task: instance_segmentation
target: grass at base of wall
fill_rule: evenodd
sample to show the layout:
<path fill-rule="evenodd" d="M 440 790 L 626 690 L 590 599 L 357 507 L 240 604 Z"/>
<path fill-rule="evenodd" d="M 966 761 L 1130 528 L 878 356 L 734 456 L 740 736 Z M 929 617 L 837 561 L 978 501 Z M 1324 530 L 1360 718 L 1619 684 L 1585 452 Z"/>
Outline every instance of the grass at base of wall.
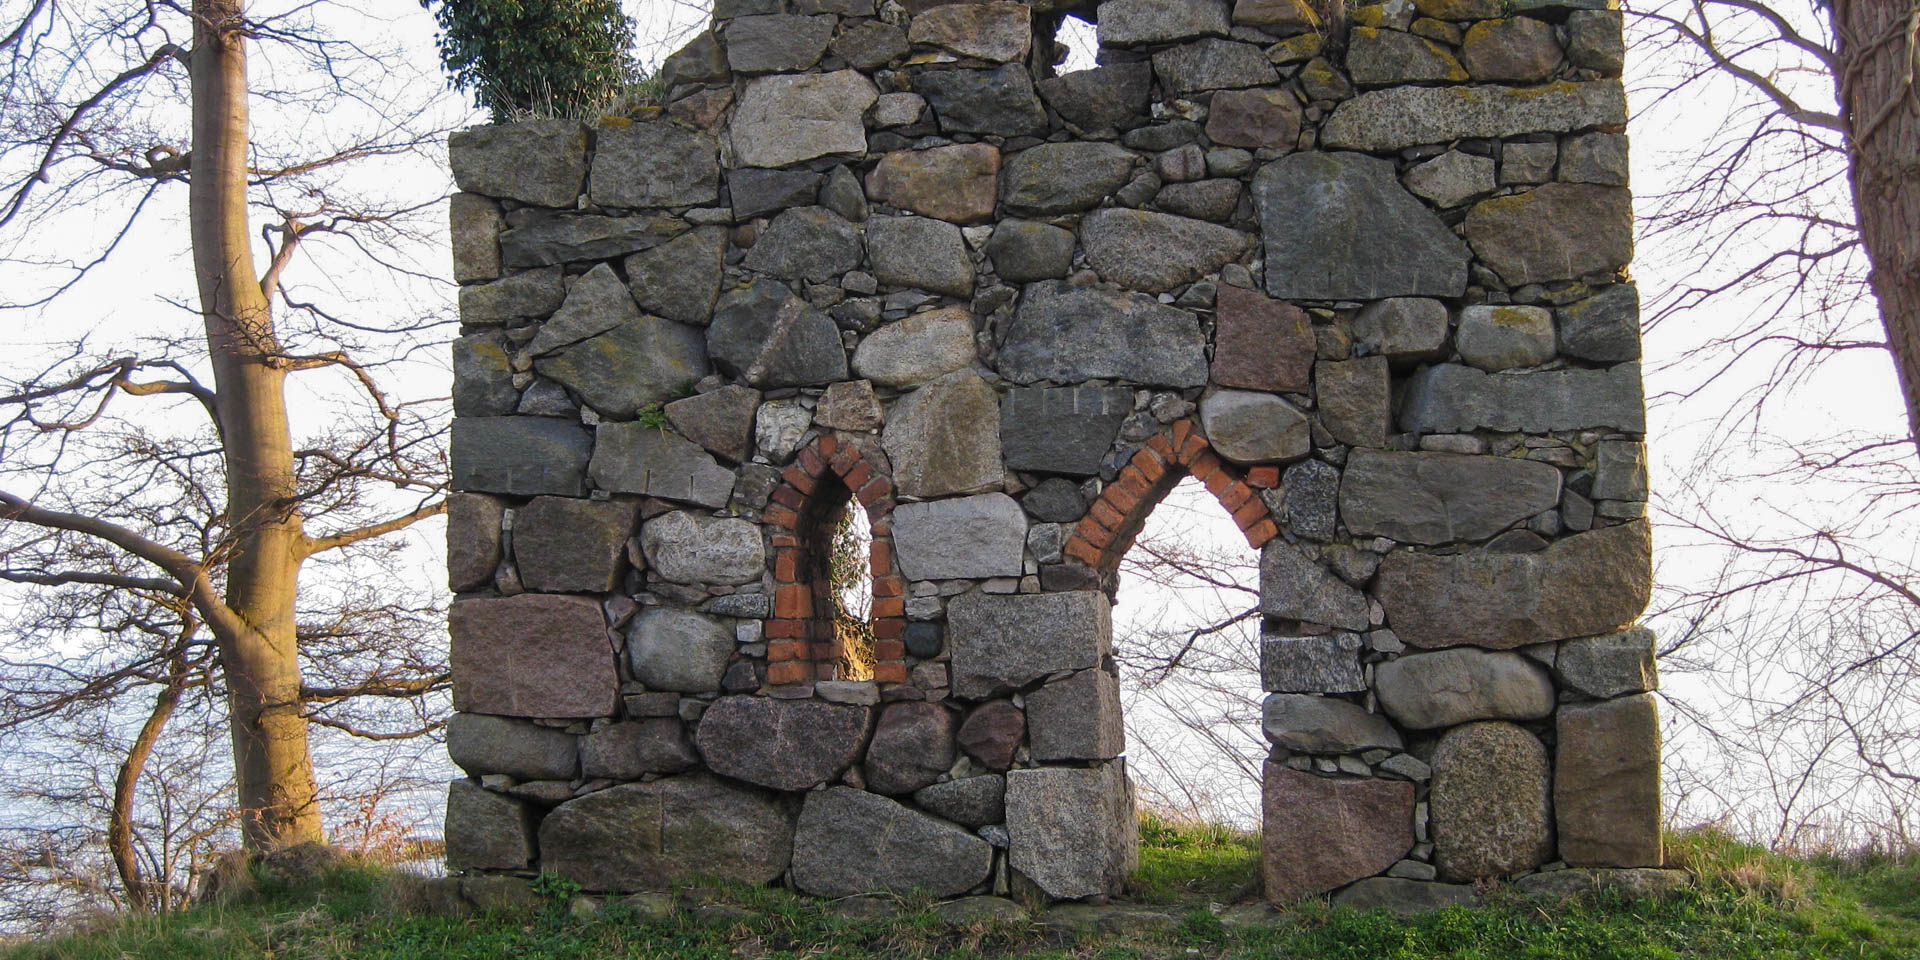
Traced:
<path fill-rule="evenodd" d="M 1255 861 L 1246 838 L 1228 831 L 1198 831 L 1149 823 L 1144 835 L 1138 901 L 1172 905 L 1174 923 L 1077 937 L 1045 922 L 945 922 L 926 900 L 904 899 L 887 916 L 856 918 L 828 903 L 773 890 L 720 885 L 689 892 L 668 916 L 649 916 L 606 901 L 589 910 L 558 895 L 538 910 L 449 917 L 410 912 L 404 905 L 417 895 L 417 882 L 369 867 L 338 867 L 313 884 L 294 887 L 261 886 L 246 901 L 168 916 L 120 919 L 74 934 L 0 950 L 0 960 L 240 960 L 244 958 L 351 958 L 355 960 L 676 958 L 948 958 L 1025 957 L 1064 960 L 1130 960 L 1150 958 L 1313 958 L 1317 960 L 1625 960 L 1631 958 L 1910 958 L 1920 956 L 1920 864 L 1911 858 L 1791 859 L 1701 833 L 1675 837 L 1672 858 L 1701 875 L 1697 887 L 1638 902 L 1599 894 L 1566 902 L 1531 900 L 1498 891 L 1479 909 L 1454 908 L 1409 919 L 1306 902 L 1267 913 L 1257 925 L 1237 922 L 1244 914 L 1212 909 L 1207 902 L 1250 878 Z"/>

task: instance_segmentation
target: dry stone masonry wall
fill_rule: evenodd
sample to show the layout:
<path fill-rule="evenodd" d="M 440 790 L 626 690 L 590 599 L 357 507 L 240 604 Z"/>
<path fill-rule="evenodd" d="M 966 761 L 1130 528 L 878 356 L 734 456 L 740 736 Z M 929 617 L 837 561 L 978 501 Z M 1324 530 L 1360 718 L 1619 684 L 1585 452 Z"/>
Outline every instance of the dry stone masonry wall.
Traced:
<path fill-rule="evenodd" d="M 1186 475 L 1204 482 L 1262 557 L 1266 894 L 1276 901 L 1333 891 L 1346 902 L 1453 903 L 1484 878 L 1661 865 L 1652 635 L 1631 625 L 1648 598 L 1650 571 L 1636 289 L 1632 285 L 1620 15 L 1608 0 L 1395 0 L 1323 17 L 1301 0 L 911 1 L 719 0 L 712 27 L 664 64 L 665 102 L 587 123 L 561 119 L 479 128 L 453 136 L 453 244 L 464 335 L 456 342 L 449 550 L 455 708 L 447 830 L 449 865 L 475 874 L 553 871 L 600 891 L 646 890 L 704 873 L 831 896 L 910 889 L 1096 899 L 1120 892 L 1137 856 L 1109 610 L 1117 565 L 1152 506 Z M 869 528 L 872 601 L 867 634 L 838 627 L 828 550 L 847 513 Z M 1055 31 L 1067 13 L 1097 20 L 1099 67 L 1063 73 Z"/>

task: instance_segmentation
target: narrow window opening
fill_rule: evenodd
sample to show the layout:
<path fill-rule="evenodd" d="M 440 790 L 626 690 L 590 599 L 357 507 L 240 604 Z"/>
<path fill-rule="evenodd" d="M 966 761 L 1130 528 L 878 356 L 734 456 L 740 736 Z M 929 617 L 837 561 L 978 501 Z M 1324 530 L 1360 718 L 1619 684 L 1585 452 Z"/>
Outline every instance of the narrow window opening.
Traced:
<path fill-rule="evenodd" d="M 831 538 L 825 549 L 827 590 L 830 598 L 836 672 L 842 680 L 871 680 L 874 675 L 874 635 L 871 613 L 873 593 L 872 558 L 872 536 L 866 511 L 848 494 L 831 529 Z"/>

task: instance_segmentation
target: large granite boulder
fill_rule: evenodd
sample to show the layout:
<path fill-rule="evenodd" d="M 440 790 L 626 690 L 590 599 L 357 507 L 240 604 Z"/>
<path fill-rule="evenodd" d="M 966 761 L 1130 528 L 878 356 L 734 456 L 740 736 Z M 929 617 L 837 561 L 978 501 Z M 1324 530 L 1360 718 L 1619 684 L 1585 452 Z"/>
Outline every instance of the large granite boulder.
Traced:
<path fill-rule="evenodd" d="M 1133 390 L 1110 387 L 1074 387 L 1066 388 L 1012 388 L 1000 400 L 999 438 L 1005 466 L 1013 469 L 1086 476 L 1096 474 L 1118 434 L 1122 422 L 1133 412 Z"/>
<path fill-rule="evenodd" d="M 498 236 L 502 265 L 511 269 L 533 268 L 561 264 L 617 258 L 659 246 L 684 233 L 689 226 L 685 221 L 669 216 L 640 215 L 619 217 L 564 211 L 549 211 L 536 208 L 521 208 L 506 215 L 507 228 Z"/>
<path fill-rule="evenodd" d="M 603 593 L 613 590 L 623 569 L 625 545 L 636 525 L 639 508 L 636 502 L 552 497 L 538 497 L 516 511 L 513 551 L 523 586 L 535 591 Z"/>
<path fill-rule="evenodd" d="M 1644 520 L 1562 538 L 1541 552 L 1503 555 L 1479 550 L 1447 556 L 1396 551 L 1383 560 L 1375 581 L 1375 595 L 1386 610 L 1389 623 L 1403 641 L 1419 647 L 1444 647 L 1465 644 L 1501 649 L 1606 632 L 1633 620 L 1646 607 L 1651 587 L 1650 532 Z"/>
<path fill-rule="evenodd" d="M 553 495 L 578 497 L 586 495 L 585 472 L 594 448 L 592 436 L 576 422 L 551 418 L 510 416 L 481 418 L 465 417 L 453 419 L 450 447 L 450 485 L 454 490 L 494 493 L 522 496 Z"/>
<path fill-rule="evenodd" d="M 519 780 L 573 780 L 579 773 L 577 738 L 564 730 L 536 725 L 529 721 L 482 714 L 456 712 L 449 718 L 446 729 L 446 745 L 449 758 L 469 776 L 479 777 L 491 774 L 504 774 Z"/>
<path fill-rule="evenodd" d="M 955 757 L 954 731 L 957 724 L 951 711 L 938 702 L 916 701 L 890 704 L 880 711 L 871 742 L 866 751 L 863 769 L 867 789 L 879 794 L 896 795 L 908 794 L 932 784 L 952 767 Z"/>
<path fill-rule="evenodd" d="M 1263 632 L 1260 645 L 1262 689 L 1269 692 L 1298 693 L 1353 693 L 1367 690 L 1367 681 L 1359 659 L 1363 644 L 1360 634 L 1345 632 L 1308 636 L 1287 636 Z"/>
<path fill-rule="evenodd" d="M 959 133 L 988 134 L 1006 137 L 1046 136 L 1048 120 L 1029 73 L 1021 63 L 1008 63 L 994 70 L 940 69 L 918 73 L 913 80 L 913 90 L 925 98 L 934 110 L 942 131 L 948 134 Z"/>
<path fill-rule="evenodd" d="M 1053 680 L 1027 694 L 1025 700 L 1031 756 L 1037 763 L 1113 759 L 1125 751 L 1125 739 L 1118 679 L 1103 669 L 1086 669 L 1062 679 Z"/>
<path fill-rule="evenodd" d="M 949 644 L 954 695 L 967 699 L 982 699 L 1028 685 L 1055 672 L 1096 668 L 1111 649 L 1110 607 L 1104 595 L 1090 590 L 1058 593 L 1009 595 L 970 593 L 956 597 L 948 606 Z"/>
<path fill-rule="evenodd" d="M 453 704 L 455 711 L 538 718 L 586 718 L 612 715 L 619 683 L 605 619 L 596 598 L 569 595 L 525 594 L 512 597 L 459 599 L 449 608 L 450 658 Z"/>
<path fill-rule="evenodd" d="M 977 143 L 934 147 L 927 150 L 890 152 L 866 178 L 866 194 L 872 200 L 957 224 L 980 224 L 993 220 L 1001 163 L 1001 152 L 991 144 Z"/>
<path fill-rule="evenodd" d="M 452 404 L 455 417 L 488 417 L 508 415 L 514 413 L 521 396 L 513 381 L 513 372 L 504 336 L 497 330 L 455 338 L 451 345 L 453 377 Z"/>
<path fill-rule="evenodd" d="M 715 508 L 726 506 L 736 479 L 733 471 L 719 465 L 711 455 L 696 445 L 658 427 L 634 423 L 602 423 L 595 431 L 596 441 L 588 471 L 597 487 L 610 492 L 640 494 Z"/>
<path fill-rule="evenodd" d="M 1085 768 L 1047 767 L 1008 771 L 1006 805 L 1010 865 L 1049 896 L 1060 899 L 1079 899 L 1117 894 L 1138 864 L 1138 834 L 1132 791 L 1120 760 Z"/>
<path fill-rule="evenodd" d="M 1366 596 L 1340 579 L 1329 570 L 1304 556 L 1299 548 L 1282 540 L 1273 540 L 1261 551 L 1261 610 L 1264 615 L 1308 622 L 1354 631 L 1369 629 L 1370 619 Z"/>
<path fill-rule="evenodd" d="M 594 203 L 616 207 L 677 207 L 713 204 L 718 198 L 719 177 L 718 146 L 708 135 L 667 122 L 619 123 L 605 121 L 596 132 L 594 160 L 588 182 L 588 196 Z"/>
<path fill-rule="evenodd" d="M 463 192 L 508 198 L 543 207 L 573 207 L 587 172 L 586 156 L 587 130 L 577 121 L 559 119 L 481 126 L 454 132 L 448 136 L 449 157 L 454 179 Z"/>
<path fill-rule="evenodd" d="M 880 283 L 964 298 L 972 296 L 975 280 L 974 267 L 960 228 L 953 223 L 929 217 L 876 217 L 868 222 L 867 236 L 873 273 Z"/>
<path fill-rule="evenodd" d="M 707 373 L 706 347 L 700 330 L 657 317 L 645 316 L 626 321 L 602 334 L 584 340 L 535 361 L 535 370 L 574 391 L 589 406 L 609 419 L 632 419 L 640 409 L 665 402 Z M 620 286 L 621 298 L 632 304 L 624 286 Z"/>
<path fill-rule="evenodd" d="M 997 775 L 978 775 L 933 784 L 914 792 L 913 799 L 918 806 L 941 817 L 971 828 L 1001 823 L 1005 820 L 1005 777 Z"/>
<path fill-rule="evenodd" d="M 624 262 L 630 293 L 641 308 L 676 322 L 696 326 L 703 326 L 710 320 L 720 289 L 727 243 L 725 229 L 718 227 L 702 227 L 682 235 L 664 244 L 630 256 Z"/>
<path fill-rule="evenodd" d="M 1574 866 L 1657 867 L 1663 863 L 1660 781 L 1660 735 L 1657 706 L 1652 694 L 1641 694 L 1591 703 L 1568 703 L 1558 710 L 1554 772 L 1554 800 L 1561 858 Z"/>
<path fill-rule="evenodd" d="M 993 862 L 991 845 L 963 828 L 919 812 L 890 799 L 856 789 L 836 786 L 807 794 L 793 837 L 792 881 L 800 891 L 821 897 L 846 897 L 864 894 L 906 894 L 920 892 L 940 898 L 963 894 L 986 880 Z"/>
<path fill-rule="evenodd" d="M 806 206 L 784 211 L 774 218 L 746 256 L 743 264 L 746 268 L 784 279 L 817 282 L 832 281 L 861 265 L 864 247 L 859 230 L 838 214 L 824 207 Z"/>
<path fill-rule="evenodd" d="M 869 728 L 869 712 L 866 707 L 834 704 L 815 700 L 783 700 L 754 696 L 728 696 L 715 701 L 702 716 L 695 732 L 695 744 L 711 770 L 721 775 L 780 790 L 806 790 L 837 777 L 856 760 Z"/>
<path fill-rule="evenodd" d="M 542 869 L 573 880 L 587 890 L 617 892 L 672 889 L 678 882 L 705 876 L 753 885 L 768 884 L 787 870 L 793 847 L 793 822 L 775 797 L 702 774 L 689 774 L 639 783 L 621 784 L 559 805 L 540 823 L 539 837 Z"/>
<path fill-rule="evenodd" d="M 666 403 L 663 409 L 671 425 L 683 435 L 707 450 L 730 461 L 741 462 L 746 461 L 753 451 L 755 418 L 762 396 L 757 390 L 735 384 Z"/>
<path fill-rule="evenodd" d="M 781 167 L 825 156 L 840 155 L 863 156 L 867 147 L 863 116 L 879 95 L 871 80 L 851 69 L 821 74 L 765 76 L 748 81 L 735 109 L 730 129 L 737 162 L 742 166 Z"/>
<path fill-rule="evenodd" d="M 961 56 L 997 62 L 1020 60 L 1025 57 L 1032 38 L 1031 8 L 1023 4 L 990 3 L 986 4 L 952 4 L 934 7 L 915 17 L 908 32 L 911 43 L 938 46 Z"/>
<path fill-rule="evenodd" d="M 1656 667 L 1655 635 L 1648 628 L 1636 627 L 1616 632 L 1567 640 L 1560 644 L 1553 665 L 1554 674 L 1565 687 L 1583 696 L 1602 699 L 1652 691 L 1658 687 Z"/>
<path fill-rule="evenodd" d="M 1281 398 L 1265 392 L 1237 390 L 1217 390 L 1207 395 L 1200 404 L 1200 413 L 1205 432 L 1213 450 L 1228 460 L 1247 464 L 1289 461 L 1306 456 L 1312 449 L 1310 425 L 1306 415 Z"/>
<path fill-rule="evenodd" d="M 531 810 L 520 801 L 486 790 L 470 780 L 453 780 L 449 785 L 446 810 L 445 856 L 448 870 L 527 870 L 535 860 L 535 840 Z"/>
<path fill-rule="evenodd" d="M 719 300 L 706 335 L 708 352 L 721 371 L 757 387 L 768 388 L 824 384 L 847 379 L 847 357 L 839 332 L 832 319 L 793 294 L 781 283 L 758 279 L 747 286 L 726 291 Z"/>
<path fill-rule="evenodd" d="M 1349 530 L 1358 535 L 1382 536 L 1409 543 L 1440 544 L 1461 540 L 1484 540 L 1559 504 L 1562 475 L 1549 464 L 1510 458 L 1426 452 L 1397 452 L 1357 449 L 1350 455 L 1340 483 L 1340 512 Z"/>
<path fill-rule="evenodd" d="M 1400 185 L 1391 161 L 1354 153 L 1293 153 L 1263 167 L 1253 180 L 1253 194 L 1266 248 L 1266 283 L 1269 294 L 1282 299 L 1368 300 L 1404 296 L 1458 296 L 1465 291 L 1470 251 L 1438 218 Z"/>
<path fill-rule="evenodd" d="M 883 326 L 862 339 L 853 356 L 853 372 L 879 386 L 897 389 L 916 387 L 948 373 L 972 368 L 977 356 L 971 311 L 964 307 L 949 307 L 920 313 Z"/>
<path fill-rule="evenodd" d="M 1441 364 L 1422 369 L 1408 379 L 1398 418 L 1402 429 L 1422 433 L 1448 433 L 1481 430 L 1530 433 L 1605 428 L 1641 433 L 1646 425 L 1642 383 L 1639 363 L 1623 363 L 1609 368 L 1557 370 L 1492 374 L 1462 364 Z"/>
<path fill-rule="evenodd" d="M 1024 216 L 1048 216 L 1092 209 L 1128 182 L 1136 162 L 1134 155 L 1110 143 L 1051 143 L 1034 146 L 1013 156 L 1002 174 L 1001 199 L 1009 213 Z"/>
<path fill-rule="evenodd" d="M 1329 778 L 1302 772 L 1268 761 L 1263 766 L 1262 870 L 1267 900 L 1278 904 L 1324 892 L 1383 871 L 1405 855 L 1413 846 L 1414 785 L 1409 782 L 1366 778 Z"/>
<path fill-rule="evenodd" d="M 1639 298 L 1636 284 L 1620 283 L 1603 286 L 1590 297 L 1558 308 L 1556 324 L 1562 352 L 1577 358 L 1606 363 L 1639 360 L 1641 355 Z"/>
<path fill-rule="evenodd" d="M 1210 369 L 1211 379 L 1220 386 L 1279 392 L 1307 393 L 1316 351 L 1315 336 L 1307 313 L 1284 301 L 1271 299 L 1251 289 L 1226 285 L 1217 289 L 1213 361 Z M 1446 323 L 1442 314 L 1442 337 Z"/>
<path fill-rule="evenodd" d="M 1546 669 L 1531 658 L 1515 653 L 1458 647 L 1434 652 L 1405 655 L 1375 666 L 1375 689 L 1382 709 L 1404 728 L 1434 729 L 1476 720 L 1539 720 L 1554 713 L 1555 689 Z"/>
<path fill-rule="evenodd" d="M 1534 735 L 1510 723 L 1486 721 L 1455 727 L 1441 738 L 1432 758 L 1433 776 L 1429 797 L 1430 827 L 1434 845 L 1434 860 L 1441 878 L 1455 882 L 1485 879 L 1536 867 L 1553 858 L 1554 834 L 1547 750 Z"/>
<path fill-rule="evenodd" d="M 1081 221 L 1080 238 L 1090 263 L 1105 278 L 1129 289 L 1160 293 L 1215 272 L 1238 259 L 1248 244 L 1247 236 L 1228 227 L 1164 213 L 1118 208 L 1103 208 L 1087 214 Z"/>
<path fill-rule="evenodd" d="M 634 677 L 650 689 L 692 694 L 718 692 L 733 652 L 735 637 L 732 627 L 723 620 L 689 610 L 660 606 L 646 608 L 634 619 L 628 633 L 628 658 Z"/>
<path fill-rule="evenodd" d="M 699 756 L 678 717 L 650 717 L 640 720 L 614 723 L 594 731 L 580 741 L 581 775 L 587 779 L 606 778 L 625 781 L 639 779 L 650 774 L 672 774 L 687 771 L 699 765 Z"/>
<path fill-rule="evenodd" d="M 1401 750 L 1403 739 L 1383 715 L 1371 713 L 1353 703 L 1336 698 L 1295 694 L 1274 694 L 1266 698 L 1263 708 L 1262 733 L 1268 741 L 1289 751 L 1314 754 L 1344 754 L 1374 749 Z"/>
<path fill-rule="evenodd" d="M 1466 236 L 1476 255 L 1512 286 L 1577 278 L 1592 273 L 1611 273 L 1632 259 L 1632 208 L 1630 192 L 1623 188 L 1584 184 L 1549 183 L 1527 192 L 1485 200 L 1474 206 L 1466 219 Z"/>
<path fill-rule="evenodd" d="M 1016 577 L 1022 574 L 1027 521 L 1017 502 L 1000 492 L 975 496 L 900 504 L 893 512 L 895 554 L 903 574 L 911 580 L 1002 577 Z"/>
<path fill-rule="evenodd" d="M 502 556 L 502 530 L 506 507 L 505 500 L 483 494 L 453 493 L 447 497 L 447 546 L 448 588 L 455 592 L 475 590 L 491 584 Z"/>
<path fill-rule="evenodd" d="M 1097 28 L 1098 44 L 1103 47 L 1124 47 L 1168 43 L 1204 37 L 1223 37 L 1229 34 L 1230 27 L 1227 0 L 1191 0 L 1185 3 L 1169 4 L 1153 0 L 1108 0 L 1100 6 Z"/>
<path fill-rule="evenodd" d="M 1492 86 L 1402 86 L 1362 94 L 1338 106 L 1321 131 L 1320 144 L 1329 149 L 1388 152 L 1411 146 L 1448 143 L 1463 139 L 1501 137 L 1540 132 L 1563 133 L 1598 126 L 1619 126 L 1626 122 L 1626 100 L 1622 83 L 1618 79 L 1583 82 L 1562 82 L 1527 88 Z"/>
<path fill-rule="evenodd" d="M 1025 741 L 1026 728 L 1024 711 L 1009 700 L 992 700 L 973 709 L 958 729 L 957 744 L 975 763 L 989 770 L 1004 771 L 1012 766 L 1018 749 Z"/>
<path fill-rule="evenodd" d="M 738 518 L 703 519 L 685 511 L 670 511 L 647 521 L 642 528 L 641 543 L 650 571 L 664 579 L 685 584 L 715 584 L 738 585 L 758 581 L 766 566 L 766 555 L 761 530 L 753 524 Z"/>
<path fill-rule="evenodd" d="M 1040 80 L 1037 85 L 1040 96 L 1071 126 L 1087 132 L 1126 130 L 1146 121 L 1153 80 L 1152 64 L 1145 62 L 1109 64 Z"/>
<path fill-rule="evenodd" d="M 996 363 L 1001 374 L 1016 383 L 1029 384 L 1045 380 L 1069 385 L 1097 378 L 1173 387 L 1202 386 L 1207 379 L 1206 338 L 1194 316 L 1144 295 L 1077 286 L 1058 281 L 1030 284 L 1026 286 Z"/>
<path fill-rule="evenodd" d="M 497 324 L 523 318 L 539 318 L 549 316 L 563 305 L 566 293 L 562 278 L 563 267 L 552 266 L 523 271 L 491 282 L 462 286 L 459 291 L 459 310 L 461 323 L 469 325 Z"/>

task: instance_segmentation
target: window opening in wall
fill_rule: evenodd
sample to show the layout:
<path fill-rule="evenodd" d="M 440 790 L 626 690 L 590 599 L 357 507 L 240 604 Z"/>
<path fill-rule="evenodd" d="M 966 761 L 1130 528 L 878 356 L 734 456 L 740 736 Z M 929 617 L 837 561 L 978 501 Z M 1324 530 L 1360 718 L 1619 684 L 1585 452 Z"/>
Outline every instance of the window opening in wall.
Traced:
<path fill-rule="evenodd" d="M 1087 20 L 1071 15 L 1063 15 L 1054 36 L 1054 41 L 1058 47 L 1056 57 L 1064 53 L 1064 58 L 1057 61 L 1055 67 L 1057 75 L 1091 69 L 1097 66 L 1098 44 L 1096 26 Z"/>
<path fill-rule="evenodd" d="M 874 641 L 871 614 L 873 583 L 871 567 L 872 538 L 866 513 L 849 494 L 831 529 L 831 539 L 826 550 L 828 591 L 831 597 L 837 672 L 843 680 L 864 680 L 873 679 Z"/>
<path fill-rule="evenodd" d="M 1186 476 L 1154 507 L 1121 561 L 1113 617 L 1131 774 L 1138 786 L 1142 811 L 1173 822 L 1223 824 L 1251 832 L 1260 829 L 1261 765 L 1268 749 L 1259 728 L 1263 694 L 1259 670 L 1259 557 L 1217 498 L 1199 481 Z"/>

